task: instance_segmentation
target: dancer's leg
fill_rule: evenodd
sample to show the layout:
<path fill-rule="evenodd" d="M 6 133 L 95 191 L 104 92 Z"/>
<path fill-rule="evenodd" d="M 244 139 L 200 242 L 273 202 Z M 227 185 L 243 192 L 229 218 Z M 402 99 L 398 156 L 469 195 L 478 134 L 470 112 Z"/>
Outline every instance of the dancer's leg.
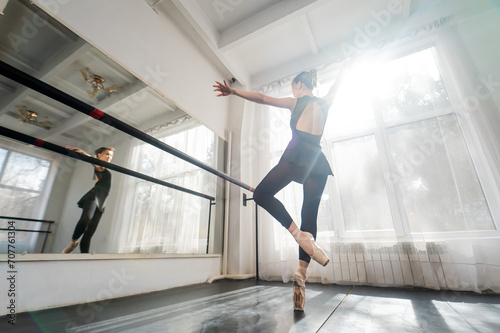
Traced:
<path fill-rule="evenodd" d="M 89 253 L 89 251 L 91 239 L 96 230 L 102 215 L 102 212 L 97 208 L 96 207 L 92 218 L 87 228 L 84 233 L 80 243 L 80 247 L 81 253 Z"/>
<path fill-rule="evenodd" d="M 96 208 L 96 205 L 95 200 L 91 199 L 93 200 L 87 200 L 83 203 L 82 210 L 82 214 L 74 230 L 74 232 L 72 238 L 74 240 L 76 240 L 80 238 L 87 228 L 89 223 L 91 220 L 94 212 Z"/>
<path fill-rule="evenodd" d="M 292 164 L 283 160 L 271 170 L 264 178 L 256 188 L 253 197 L 255 202 L 262 207 L 268 212 L 286 228 L 288 229 L 293 222 L 292 218 L 286 210 L 282 203 L 273 196 L 277 193 L 291 182 L 295 177 L 297 172 Z"/>
<path fill-rule="evenodd" d="M 254 201 L 266 210 L 286 228 L 287 228 L 303 250 L 311 255 L 316 261 L 325 266 L 329 260 L 322 250 L 318 248 L 314 242 L 313 237 L 310 233 L 306 232 L 302 233 L 293 220 L 281 202 L 273 196 L 294 179 L 301 179 L 304 174 L 305 169 L 288 162 L 283 161 L 273 168 L 257 187 L 254 194 Z M 314 186 L 317 182 L 313 182 L 305 187 L 315 189 L 312 194 L 323 190 L 326 180 L 326 176 L 321 176 L 322 182 L 322 187 Z M 309 196 L 311 191 L 308 189 L 306 201 L 309 205 Z M 309 179 L 304 182 L 309 184 Z M 319 201 L 321 196 L 320 192 Z"/>
<path fill-rule="evenodd" d="M 301 230 L 312 234 L 313 238 L 316 239 L 317 229 L 317 219 L 320 202 L 327 180 L 327 175 L 313 175 L 307 178 L 303 185 L 303 204 L 301 214 L 302 221 L 301 224 Z M 299 259 L 305 262 L 309 263 L 311 258 L 302 248 L 299 248 Z"/>
<path fill-rule="evenodd" d="M 302 217 L 301 230 L 310 233 L 315 239 L 317 232 L 317 216 L 321 198 L 326 182 L 327 176 L 318 175 L 307 178 L 303 187 L 304 198 L 301 216 Z M 301 238 L 301 231 L 296 227 L 291 231 L 293 236 L 299 238 L 299 266 L 297 272 L 292 275 L 293 289 L 293 302 L 294 310 L 303 312 L 305 304 L 305 283 L 307 270 L 311 257 L 305 252 L 314 253 L 315 250 L 312 242 L 300 242 Z"/>
<path fill-rule="evenodd" d="M 91 221 L 92 215 L 96 207 L 95 200 L 85 200 L 82 207 L 82 213 L 80 218 L 75 227 L 71 242 L 65 249 L 63 249 L 62 253 L 70 253 L 76 248 L 78 244 L 78 240 L 85 231 L 90 221 Z"/>

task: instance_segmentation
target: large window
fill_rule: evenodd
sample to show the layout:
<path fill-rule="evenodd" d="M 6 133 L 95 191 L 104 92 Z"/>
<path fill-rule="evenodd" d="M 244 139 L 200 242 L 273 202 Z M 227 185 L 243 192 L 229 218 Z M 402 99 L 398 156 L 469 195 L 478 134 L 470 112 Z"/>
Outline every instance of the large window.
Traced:
<path fill-rule="evenodd" d="M 436 61 L 434 48 L 431 47 L 402 57 L 376 64 L 355 62 L 351 70 L 346 74 L 330 112 L 322 142 L 325 153 L 333 165 L 335 175 L 328 183 L 319 212 L 318 227 L 320 237 L 355 237 L 359 236 L 376 237 L 386 234 L 402 236 L 423 232 L 430 233 L 495 230 L 495 226 L 460 125 Z M 293 206 L 295 216 L 300 216 L 300 194 L 293 189 L 284 195 L 287 206 Z M 279 135 L 272 141 L 271 150 L 276 162 L 290 138 Z M 279 112 L 272 116 L 271 123 L 289 121 L 289 115 Z M 325 92 L 331 83 L 327 83 L 318 90 Z"/>
<path fill-rule="evenodd" d="M 45 187 L 48 174 L 51 163 L 47 160 L 35 157 L 21 153 L 0 148 L 0 211 L 3 215 L 19 217 L 33 217 L 37 212 L 40 197 Z"/>
<path fill-rule="evenodd" d="M 375 66 L 358 67 L 344 83 L 330 115 L 325 137 L 337 173 L 336 180 L 342 208 L 340 232 L 346 236 L 352 231 L 365 232 L 396 230 L 399 235 L 420 232 L 435 232 L 495 230 L 494 224 L 466 143 L 434 56 L 433 47 Z"/>
<path fill-rule="evenodd" d="M 146 253 L 203 253 L 207 251 L 209 227 L 210 200 L 189 194 L 167 187 L 139 180 L 135 183 L 133 203 L 134 207 L 127 238 L 127 252 Z M 134 155 L 137 162 L 136 169 L 140 172 L 164 181 L 215 197 L 216 187 L 216 176 L 159 149 L 147 144 L 141 144 L 135 148 Z M 159 140 L 215 168 L 215 134 L 205 127 L 198 125 L 177 133 L 164 136 Z"/>
<path fill-rule="evenodd" d="M 26 218 L 32 218 L 41 219 L 45 210 L 48 188 L 49 173 L 51 166 L 51 161 L 48 159 L 37 157 L 6 148 L 0 147 L 0 215 L 4 216 Z M 37 240 L 38 234 L 31 232 L 18 232 L 16 235 L 16 246 L 18 250 L 32 252 Z M 16 221 L 15 224 L 16 229 L 40 230 L 40 224 L 22 221 Z M 2 231 L 0 234 L 0 243 L 7 242 L 7 233 Z M 9 220 L 3 218 L 0 222 L 0 228 L 7 228 Z M 2 247 L 2 251 L 7 248 Z"/>

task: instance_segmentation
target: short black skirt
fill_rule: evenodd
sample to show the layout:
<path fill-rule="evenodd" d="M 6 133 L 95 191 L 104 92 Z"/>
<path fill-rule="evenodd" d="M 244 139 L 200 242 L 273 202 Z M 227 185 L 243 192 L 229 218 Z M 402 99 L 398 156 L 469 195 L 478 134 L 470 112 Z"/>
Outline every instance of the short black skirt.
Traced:
<path fill-rule="evenodd" d="M 284 160 L 306 168 L 310 174 L 311 173 L 329 175 L 333 175 L 331 168 L 320 146 L 304 140 L 292 140 L 288 145 L 280 160 Z"/>

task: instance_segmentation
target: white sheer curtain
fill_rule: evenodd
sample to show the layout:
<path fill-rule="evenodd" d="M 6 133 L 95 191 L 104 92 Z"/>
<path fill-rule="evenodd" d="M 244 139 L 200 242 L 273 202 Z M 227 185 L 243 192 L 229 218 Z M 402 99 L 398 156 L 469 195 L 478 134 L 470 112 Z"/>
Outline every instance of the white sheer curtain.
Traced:
<path fill-rule="evenodd" d="M 472 290 L 477 292 L 488 290 L 500 291 L 500 283 L 496 277 L 500 272 L 500 246 L 498 228 L 498 151 L 495 147 L 499 142 L 491 126 L 498 123 L 498 109 L 491 99 L 477 102 L 472 121 L 465 119 L 461 107 L 468 97 L 467 86 L 476 70 L 471 60 L 456 55 L 464 50 L 457 49 L 456 28 L 452 23 L 419 39 L 413 52 L 406 52 L 404 56 L 390 56 L 401 50 L 386 46 L 371 53 L 384 56 L 356 61 L 346 76 L 330 113 L 322 144 L 336 176 L 329 178 L 320 207 L 317 242 L 331 255 L 332 262 L 324 268 L 313 262 L 308 272 L 308 281 L 313 282 L 386 286 L 416 286 L 437 289 Z M 252 180 L 256 185 L 278 160 L 290 137 L 289 112 L 255 105 L 253 110 L 255 123 L 248 137 L 259 144 L 252 151 Z M 261 208 L 259 214 L 259 266 L 261 278 L 288 281 L 297 267 L 298 252 L 297 245 L 287 231 Z M 294 184 L 277 194 L 299 224 L 302 199 L 301 185 Z M 290 95 L 289 78 L 263 88 L 263 92 L 275 96 Z M 322 96 L 332 82 L 321 82 L 322 78 L 333 77 L 338 65 L 332 64 L 318 73 L 321 86 L 317 95 Z"/>
<path fill-rule="evenodd" d="M 119 239 L 120 245 L 119 252 L 132 253 L 206 253 L 207 249 L 210 205 L 210 200 L 164 186 L 137 179 L 133 179 L 124 184 L 122 189 L 126 196 L 126 207 L 130 207 L 130 213 L 124 214 Z M 193 165 L 150 145 L 137 142 L 133 145 L 129 160 L 130 167 L 139 172 L 179 186 L 215 197 L 215 176 Z M 153 134 L 162 141 L 175 148 L 211 166 L 215 166 L 215 134 L 192 120 Z"/>

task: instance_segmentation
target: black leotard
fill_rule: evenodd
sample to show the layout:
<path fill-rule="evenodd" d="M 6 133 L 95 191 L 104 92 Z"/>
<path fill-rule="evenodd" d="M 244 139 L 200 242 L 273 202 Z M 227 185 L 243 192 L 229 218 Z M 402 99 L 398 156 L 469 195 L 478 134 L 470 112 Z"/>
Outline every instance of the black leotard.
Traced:
<path fill-rule="evenodd" d="M 111 174 L 106 168 L 102 171 L 98 171 L 94 168 L 94 173 L 98 180 L 93 188 L 84 195 L 78 202 L 78 206 L 83 209 L 83 205 L 86 200 L 95 200 L 97 208 L 102 212 L 104 212 L 106 199 L 108 197 L 111 185 Z"/>
<path fill-rule="evenodd" d="M 316 101 L 319 105 L 323 113 L 325 121 L 328 113 L 329 106 L 323 99 L 307 95 L 297 99 L 297 102 L 291 116 L 290 126 L 292 131 L 292 138 L 282 156 L 280 160 L 285 160 L 297 165 L 305 167 L 309 170 L 308 173 L 322 174 L 327 175 L 333 175 L 333 173 L 321 147 L 320 142 L 322 135 L 315 135 L 301 131 L 296 128 L 298 121 L 307 105 L 311 102 Z"/>

